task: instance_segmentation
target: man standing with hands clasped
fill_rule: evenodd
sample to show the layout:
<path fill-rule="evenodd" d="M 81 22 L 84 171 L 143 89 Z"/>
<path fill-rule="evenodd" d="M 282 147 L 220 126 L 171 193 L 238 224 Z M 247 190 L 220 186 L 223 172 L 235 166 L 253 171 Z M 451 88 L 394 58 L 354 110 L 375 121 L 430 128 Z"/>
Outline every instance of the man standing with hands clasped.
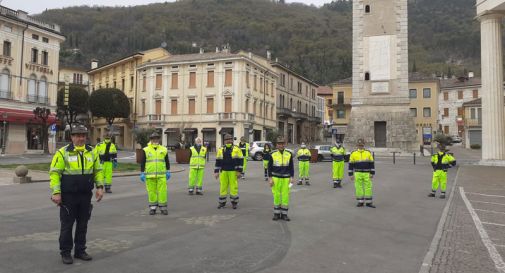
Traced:
<path fill-rule="evenodd" d="M 367 207 L 375 208 L 375 205 L 373 205 L 372 196 L 372 179 L 375 174 L 374 159 L 371 152 L 368 150 L 364 149 L 364 139 L 358 139 L 357 144 L 357 149 L 352 152 L 350 156 L 349 163 L 349 174 L 351 181 L 355 181 L 356 198 L 358 201 L 357 207 L 363 207 L 365 202 Z"/>
<path fill-rule="evenodd" d="M 86 253 L 86 241 L 87 225 L 90 218 L 93 207 L 91 203 L 92 191 L 95 184 L 97 189 L 95 195 L 97 203 L 103 198 L 103 192 L 104 178 L 98 154 L 91 146 L 85 144 L 88 131 L 84 125 L 76 125 L 72 127 L 71 134 L 72 143 L 63 147 L 57 151 L 52 160 L 49 173 L 50 177 L 50 187 L 52 191 L 51 200 L 60 207 L 60 221 L 61 225 L 59 238 L 60 252 L 63 264 L 73 264 L 73 259 L 70 252 L 74 246 L 74 257 L 86 261 L 92 260 L 92 257 Z M 75 239 L 72 238 L 72 233 L 74 222 L 76 223 L 75 235 Z"/>
<path fill-rule="evenodd" d="M 273 152 L 269 161 L 268 168 L 269 183 L 272 191 L 274 202 L 274 215 L 272 220 L 276 221 L 280 219 L 287 221 L 291 221 L 288 215 L 290 191 L 293 182 L 294 172 L 293 155 L 288 151 L 284 149 L 285 141 L 284 137 L 278 136 L 276 146 L 277 150 Z"/>
<path fill-rule="evenodd" d="M 228 195 L 229 194 L 233 209 L 236 209 L 239 201 L 238 188 L 238 176 L 242 174 L 243 158 L 241 149 L 233 144 L 233 136 L 229 134 L 225 134 L 223 138 L 225 143 L 224 147 L 219 148 L 216 155 L 215 169 L 214 171 L 216 179 L 220 178 L 220 192 L 218 209 L 224 208 L 226 204 Z"/>

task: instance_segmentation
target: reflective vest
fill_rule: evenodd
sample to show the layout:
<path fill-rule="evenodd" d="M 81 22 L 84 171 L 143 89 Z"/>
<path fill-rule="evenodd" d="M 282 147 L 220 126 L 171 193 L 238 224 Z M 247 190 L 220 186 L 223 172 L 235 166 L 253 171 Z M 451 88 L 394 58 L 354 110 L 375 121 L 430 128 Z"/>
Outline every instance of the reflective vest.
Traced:
<path fill-rule="evenodd" d="M 311 157 L 311 155 L 310 150 L 309 150 L 305 148 L 302 148 L 297 151 L 297 159 L 300 161 L 309 161 Z"/>
<path fill-rule="evenodd" d="M 53 158 L 50 169 L 50 186 L 54 194 L 57 193 L 89 193 L 93 189 L 95 182 L 97 186 L 102 186 L 104 182 L 102 167 L 98 159 L 98 156 L 91 146 L 86 145 L 84 151 L 79 152 L 75 150 L 74 144 L 70 144 L 57 151 Z"/>
<path fill-rule="evenodd" d="M 110 142 L 106 143 L 104 140 L 104 142 L 100 142 L 100 143 L 96 145 L 96 151 L 97 151 L 101 161 L 111 161 L 111 160 L 116 158 L 117 156 L 117 151 L 116 146 L 114 143 Z M 108 151 L 107 150 L 107 146 L 110 144 Z"/>
<path fill-rule="evenodd" d="M 330 150 L 332 159 L 337 162 L 344 161 L 346 152 L 344 147 L 341 146 L 340 148 L 333 146 Z"/>
<path fill-rule="evenodd" d="M 353 172 L 368 172 L 375 175 L 374 160 L 372 154 L 370 151 L 363 149 L 359 149 L 353 151 L 350 156 L 349 163 L 349 173 L 351 176 Z"/>
<path fill-rule="evenodd" d="M 249 154 L 249 152 L 250 144 L 246 142 L 247 143 L 239 143 L 239 148 L 241 149 L 243 157 L 246 159 L 248 158 Z"/>
<path fill-rule="evenodd" d="M 445 152 L 437 152 L 439 153 L 433 155 L 431 159 L 431 163 L 434 170 L 434 171 L 441 170 L 447 172 L 447 171 L 450 167 L 450 165 L 454 166 L 456 165 L 456 161 L 454 157 L 452 155 L 444 153 Z"/>
<path fill-rule="evenodd" d="M 193 146 L 191 147 L 190 148 L 191 153 L 190 164 L 190 168 L 205 168 L 206 158 L 207 149 L 203 146 L 200 147 L 200 152 L 199 154 L 194 146 Z"/>
<path fill-rule="evenodd" d="M 234 145 L 230 148 L 223 147 L 219 148 L 216 154 L 216 158 L 215 173 L 222 171 L 241 171 L 243 164 L 243 159 L 242 152 L 240 148 Z"/>
<path fill-rule="evenodd" d="M 145 174 L 147 178 L 153 178 L 161 176 L 165 176 L 167 170 L 166 167 L 165 157 L 168 153 L 167 148 L 159 144 L 155 150 L 151 144 L 143 149 L 145 153 L 146 157 Z"/>
<path fill-rule="evenodd" d="M 292 155 L 289 151 L 285 150 L 281 153 L 281 152 L 277 150 L 273 152 L 271 156 L 272 160 L 272 176 L 274 177 L 287 178 L 291 176 L 290 163 L 292 159 Z"/>

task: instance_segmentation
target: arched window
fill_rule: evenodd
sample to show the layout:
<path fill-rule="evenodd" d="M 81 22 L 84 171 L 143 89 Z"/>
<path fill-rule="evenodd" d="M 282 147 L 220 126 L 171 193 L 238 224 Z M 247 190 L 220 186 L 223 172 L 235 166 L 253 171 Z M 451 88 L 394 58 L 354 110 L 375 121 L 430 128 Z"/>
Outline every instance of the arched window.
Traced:
<path fill-rule="evenodd" d="M 31 75 L 28 81 L 27 90 L 28 88 L 28 101 L 31 102 L 35 102 L 37 101 L 36 96 L 36 77 L 35 75 Z"/>
<path fill-rule="evenodd" d="M 370 13 L 371 10 L 370 5 L 366 5 L 365 8 L 365 13 Z"/>
<path fill-rule="evenodd" d="M 10 99 L 11 98 L 10 81 L 10 73 L 8 69 L 5 69 L 1 72 L 0 77 L 0 98 Z"/>
<path fill-rule="evenodd" d="M 40 79 L 38 87 L 38 102 L 43 104 L 47 103 L 48 96 L 47 95 L 47 81 L 45 77 L 44 76 Z"/>
<path fill-rule="evenodd" d="M 367 72 L 365 74 L 365 81 L 369 81 L 370 79 L 370 74 L 371 73 Z"/>

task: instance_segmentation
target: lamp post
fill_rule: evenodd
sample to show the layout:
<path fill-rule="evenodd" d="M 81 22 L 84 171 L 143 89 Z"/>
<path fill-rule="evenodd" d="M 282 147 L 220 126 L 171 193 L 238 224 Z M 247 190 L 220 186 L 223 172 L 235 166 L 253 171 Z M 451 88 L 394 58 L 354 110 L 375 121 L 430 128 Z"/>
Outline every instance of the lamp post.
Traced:
<path fill-rule="evenodd" d="M 263 118 L 263 136 L 264 136 L 263 140 L 266 140 L 267 135 L 266 130 L 266 112 L 267 108 L 266 103 L 266 92 L 268 87 L 267 86 L 267 79 L 266 79 L 268 72 L 266 69 L 264 72 L 263 82 L 264 80 L 263 87 L 263 114 L 262 112 Z M 273 90 L 272 91 L 273 93 Z"/>
<path fill-rule="evenodd" d="M 2 155 L 5 154 L 6 142 L 6 138 L 7 136 L 6 131 L 6 127 L 8 115 L 5 111 L 2 115 L 3 121 L 3 128 L 2 145 L 2 149 L 1 153 Z"/>

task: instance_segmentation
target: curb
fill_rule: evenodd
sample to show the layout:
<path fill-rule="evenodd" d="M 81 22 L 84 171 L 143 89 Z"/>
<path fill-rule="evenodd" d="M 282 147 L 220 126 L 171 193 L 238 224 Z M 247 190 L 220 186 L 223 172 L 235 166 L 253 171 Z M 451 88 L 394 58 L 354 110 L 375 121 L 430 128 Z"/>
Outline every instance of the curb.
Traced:
<path fill-rule="evenodd" d="M 457 173 L 455 179 L 454 185 L 452 187 L 449 198 L 445 206 L 441 217 L 438 224 L 437 229 L 427 253 L 422 263 L 419 273 L 429 273 L 432 265 L 434 256 L 438 248 L 441 239 L 444 226 L 446 221 L 448 217 L 448 213 L 451 202 L 452 204 L 453 197 L 457 184 L 460 171 L 460 167 L 458 167 Z"/>

